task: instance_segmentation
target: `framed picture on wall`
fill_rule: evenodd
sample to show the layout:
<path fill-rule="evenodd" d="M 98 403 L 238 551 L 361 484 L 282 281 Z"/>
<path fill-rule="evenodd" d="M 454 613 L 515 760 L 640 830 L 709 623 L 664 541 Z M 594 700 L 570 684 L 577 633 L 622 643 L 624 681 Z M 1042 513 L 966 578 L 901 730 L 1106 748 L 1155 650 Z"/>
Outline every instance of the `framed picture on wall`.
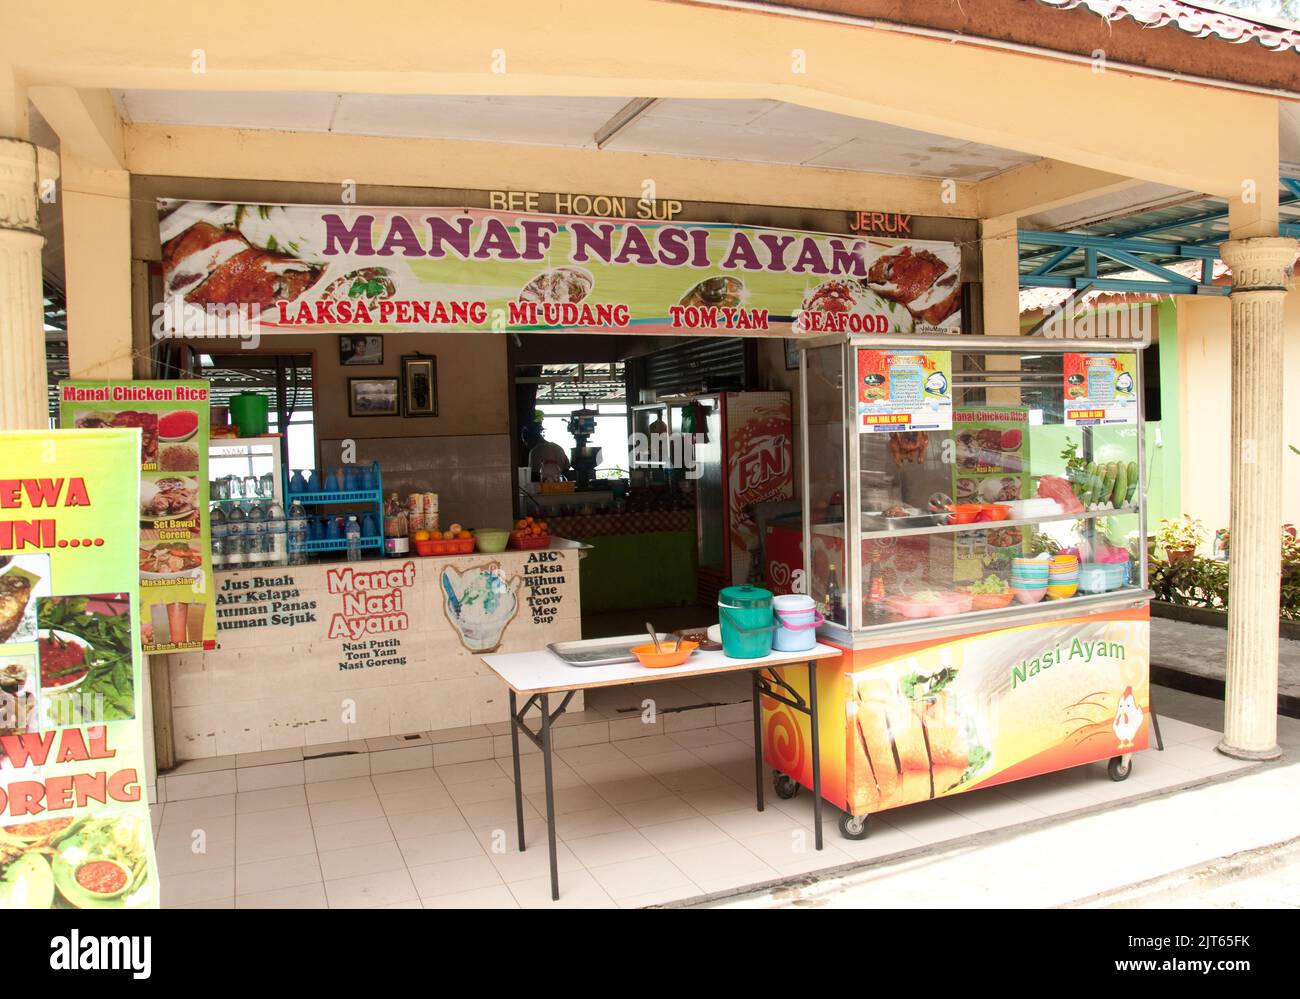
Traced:
<path fill-rule="evenodd" d="M 339 354 L 340 364 L 345 366 L 364 365 L 378 365 L 383 363 L 383 339 L 381 335 L 339 335 Z"/>
<path fill-rule="evenodd" d="M 799 367 L 799 359 L 798 338 L 784 338 L 785 366 L 787 370 L 797 370 Z"/>
<path fill-rule="evenodd" d="M 405 355 L 401 358 L 404 412 L 407 417 L 438 415 L 437 378 L 436 356 L 418 355 Z"/>
<path fill-rule="evenodd" d="M 353 377 L 348 379 L 349 415 L 353 417 L 388 416 L 400 416 L 400 400 L 399 377 Z"/>

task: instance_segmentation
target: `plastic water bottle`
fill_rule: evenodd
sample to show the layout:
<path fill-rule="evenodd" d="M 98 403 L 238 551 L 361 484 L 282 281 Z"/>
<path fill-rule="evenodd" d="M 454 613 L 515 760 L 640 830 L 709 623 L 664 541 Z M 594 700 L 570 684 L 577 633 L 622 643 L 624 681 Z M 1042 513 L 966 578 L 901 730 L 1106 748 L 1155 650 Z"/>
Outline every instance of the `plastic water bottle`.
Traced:
<path fill-rule="evenodd" d="M 379 526 L 376 522 L 375 515 L 371 512 L 366 512 L 362 518 L 361 523 L 361 533 L 364 538 L 369 539 L 380 536 Z"/>
<path fill-rule="evenodd" d="M 295 565 L 306 564 L 307 560 L 308 522 L 305 510 L 301 504 L 296 501 L 291 504 L 288 514 L 287 536 L 288 564 Z"/>
<path fill-rule="evenodd" d="M 355 514 L 350 514 L 346 525 L 347 561 L 356 561 L 361 559 L 361 529 Z"/>
<path fill-rule="evenodd" d="M 245 565 L 244 542 L 245 538 L 246 520 L 241 504 L 234 503 L 227 518 L 227 531 L 224 563 L 227 568 L 240 568 Z"/>
<path fill-rule="evenodd" d="M 283 510 L 279 504 L 273 502 L 268 505 L 264 551 L 267 565 L 282 565 L 286 563 L 287 547 L 287 529 Z"/>
<path fill-rule="evenodd" d="M 246 567 L 256 567 L 262 565 L 265 560 L 266 515 L 261 503 L 253 502 L 250 506 L 245 524 L 245 540 L 244 549 Z"/>
<path fill-rule="evenodd" d="M 212 556 L 212 564 L 214 569 L 223 569 L 226 564 L 226 550 L 228 534 L 228 525 L 226 516 L 219 503 L 212 508 L 210 516 L 210 529 Z"/>

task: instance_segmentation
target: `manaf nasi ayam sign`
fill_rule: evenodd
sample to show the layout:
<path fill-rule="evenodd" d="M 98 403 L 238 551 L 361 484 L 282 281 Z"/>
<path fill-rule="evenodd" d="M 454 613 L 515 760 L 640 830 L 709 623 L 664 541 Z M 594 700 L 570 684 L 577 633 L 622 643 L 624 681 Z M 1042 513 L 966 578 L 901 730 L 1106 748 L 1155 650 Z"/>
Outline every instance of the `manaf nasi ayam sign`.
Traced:
<path fill-rule="evenodd" d="M 0 908 L 133 908 L 158 906 L 158 886 L 147 801 L 143 736 L 136 555 L 141 429 L 137 427 L 0 433 L 0 453 L 6 458 L 0 480 Z"/>
<path fill-rule="evenodd" d="M 214 326 L 280 331 L 591 331 L 657 334 L 778 335 L 853 333 L 961 332 L 960 248 L 953 243 L 670 220 L 624 220 L 475 209 L 221 204 L 166 200 L 159 202 L 164 298 L 157 316 L 165 333 L 214 333 Z"/>

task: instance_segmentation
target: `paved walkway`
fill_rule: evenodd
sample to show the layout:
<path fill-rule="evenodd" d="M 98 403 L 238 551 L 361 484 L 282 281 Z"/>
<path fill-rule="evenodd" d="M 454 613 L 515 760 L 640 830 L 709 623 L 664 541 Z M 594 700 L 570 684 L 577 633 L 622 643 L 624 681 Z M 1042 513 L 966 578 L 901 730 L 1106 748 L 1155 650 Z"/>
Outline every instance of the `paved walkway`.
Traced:
<path fill-rule="evenodd" d="M 1300 777 L 1300 720 L 1279 718 L 1279 740 L 1286 754 L 1280 762 L 1223 774 L 1196 787 L 1161 791 L 1119 807 L 1102 805 L 1055 821 L 1010 827 L 998 833 L 947 843 L 929 852 L 709 903 L 713 907 L 743 908 L 802 907 L 852 908 L 989 907 L 1162 906 L 1168 901 L 1149 889 L 1168 879 L 1189 880 L 1189 875 L 1229 858 L 1257 854 L 1266 864 L 1236 873 L 1250 876 L 1250 884 L 1234 892 L 1223 883 L 1206 883 L 1207 897 L 1182 899 L 1188 905 L 1229 906 L 1294 905 L 1296 885 L 1289 847 L 1300 834 L 1300 796 L 1294 792 Z M 1222 704 L 1180 691 L 1160 690 L 1167 717 L 1202 725 L 1221 718 Z M 1162 755 L 1151 751 L 1135 757 L 1135 777 Z"/>
<path fill-rule="evenodd" d="M 1161 667 L 1195 677 L 1223 682 L 1226 674 L 1227 629 L 1178 621 L 1159 617 L 1151 617 L 1151 660 L 1153 667 Z M 1300 641 L 1281 639 L 1279 654 L 1279 693 L 1300 700 Z"/>

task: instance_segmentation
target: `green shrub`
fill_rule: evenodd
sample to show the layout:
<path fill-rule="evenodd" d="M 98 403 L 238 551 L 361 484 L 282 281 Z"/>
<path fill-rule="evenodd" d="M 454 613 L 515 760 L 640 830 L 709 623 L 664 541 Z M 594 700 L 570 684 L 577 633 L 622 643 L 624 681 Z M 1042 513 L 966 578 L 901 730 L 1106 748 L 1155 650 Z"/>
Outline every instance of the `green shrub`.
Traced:
<path fill-rule="evenodd" d="M 1229 594 L 1229 561 L 1192 556 L 1171 563 L 1152 557 L 1149 562 L 1149 584 L 1157 600 L 1180 606 L 1227 609 Z M 1279 616 L 1287 620 L 1300 620 L 1300 542 L 1292 525 L 1284 525 L 1281 538 L 1281 584 Z"/>

